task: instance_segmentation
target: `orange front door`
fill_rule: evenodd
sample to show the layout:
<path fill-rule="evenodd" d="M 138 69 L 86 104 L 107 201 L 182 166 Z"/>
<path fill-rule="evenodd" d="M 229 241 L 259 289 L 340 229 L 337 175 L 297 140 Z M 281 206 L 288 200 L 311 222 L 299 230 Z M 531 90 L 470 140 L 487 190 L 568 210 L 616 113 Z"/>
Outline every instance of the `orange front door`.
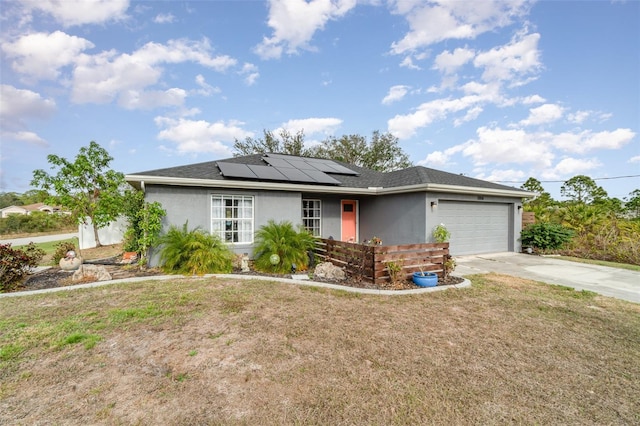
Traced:
<path fill-rule="evenodd" d="M 341 237 L 341 241 L 353 242 L 357 242 L 357 202 L 354 200 L 341 200 L 341 222 L 342 226 Z"/>

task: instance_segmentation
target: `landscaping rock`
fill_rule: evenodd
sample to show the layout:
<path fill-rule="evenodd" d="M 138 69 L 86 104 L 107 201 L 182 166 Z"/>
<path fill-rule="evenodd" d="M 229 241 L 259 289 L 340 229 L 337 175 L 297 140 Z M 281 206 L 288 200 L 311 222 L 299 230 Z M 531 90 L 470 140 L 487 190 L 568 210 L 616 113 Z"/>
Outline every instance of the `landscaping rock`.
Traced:
<path fill-rule="evenodd" d="M 330 262 L 325 262 L 318 264 L 315 268 L 314 273 L 314 277 L 324 278 L 325 279 L 341 281 L 346 279 L 346 275 L 343 269 L 334 265 Z"/>
<path fill-rule="evenodd" d="M 74 273 L 72 277 L 72 282 L 83 281 L 87 281 L 93 279 L 96 281 L 107 281 L 112 279 L 112 277 L 107 271 L 105 267 L 100 265 L 82 264 Z"/>

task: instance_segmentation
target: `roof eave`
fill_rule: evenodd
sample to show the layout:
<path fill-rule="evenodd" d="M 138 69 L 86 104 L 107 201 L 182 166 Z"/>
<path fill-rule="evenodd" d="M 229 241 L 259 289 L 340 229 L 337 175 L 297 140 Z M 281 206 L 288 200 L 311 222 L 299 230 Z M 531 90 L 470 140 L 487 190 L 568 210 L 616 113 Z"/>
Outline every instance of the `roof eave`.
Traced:
<path fill-rule="evenodd" d="M 274 182 L 250 181 L 226 180 L 208 179 L 180 178 L 159 176 L 137 175 L 126 175 L 125 180 L 135 188 L 140 189 L 146 185 L 152 184 L 178 186 L 193 186 L 237 189 L 270 190 L 291 191 L 346 194 L 367 195 L 375 194 L 378 188 L 358 188 L 327 185 L 314 185 L 294 184 Z"/>
<path fill-rule="evenodd" d="M 145 175 L 126 175 L 125 178 L 127 182 L 138 189 L 142 189 L 145 185 L 152 184 L 179 186 L 193 186 L 238 189 L 295 191 L 311 193 L 326 193 L 360 195 L 383 195 L 416 192 L 438 192 L 474 195 L 530 198 L 534 197 L 536 193 L 515 189 L 511 190 L 505 189 L 471 187 L 454 185 L 436 184 L 419 184 L 387 188 L 381 187 L 373 187 L 365 188 L 324 185 L 309 185 L 274 182 L 228 180 L 183 178 Z"/>
<path fill-rule="evenodd" d="M 503 196 L 512 197 L 531 198 L 535 196 L 535 193 L 516 189 L 504 189 L 490 188 L 474 187 L 454 185 L 426 183 L 428 184 L 419 184 L 403 186 L 378 189 L 378 194 L 393 194 L 415 192 L 421 191 L 430 192 L 435 192 L 463 194 L 472 195 L 495 196 Z"/>

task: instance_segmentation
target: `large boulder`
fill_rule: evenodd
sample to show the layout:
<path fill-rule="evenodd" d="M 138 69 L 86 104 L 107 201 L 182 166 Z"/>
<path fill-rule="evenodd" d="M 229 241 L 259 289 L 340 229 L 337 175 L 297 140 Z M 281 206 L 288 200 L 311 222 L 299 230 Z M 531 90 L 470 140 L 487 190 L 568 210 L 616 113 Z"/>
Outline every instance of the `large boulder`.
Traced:
<path fill-rule="evenodd" d="M 319 264 L 315 267 L 314 274 L 315 277 L 322 278 L 330 280 L 334 280 L 341 281 L 345 279 L 346 275 L 343 269 L 339 267 L 334 265 L 330 262 L 324 262 Z"/>
<path fill-rule="evenodd" d="M 107 271 L 104 266 L 98 265 L 87 264 L 83 264 L 75 271 L 72 277 L 72 281 L 76 282 L 79 281 L 107 281 L 112 279 L 111 275 Z"/>

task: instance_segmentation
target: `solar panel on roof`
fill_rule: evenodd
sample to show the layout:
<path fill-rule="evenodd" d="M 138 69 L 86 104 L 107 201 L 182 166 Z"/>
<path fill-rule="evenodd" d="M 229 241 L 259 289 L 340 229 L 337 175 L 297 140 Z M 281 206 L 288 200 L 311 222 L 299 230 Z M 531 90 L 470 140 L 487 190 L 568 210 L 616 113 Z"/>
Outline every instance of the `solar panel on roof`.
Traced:
<path fill-rule="evenodd" d="M 289 180 L 297 182 L 307 182 L 316 183 L 317 181 L 313 178 L 302 171 L 297 169 L 291 168 L 278 168 L 278 171 L 285 175 Z"/>
<path fill-rule="evenodd" d="M 281 158 L 263 157 L 263 160 L 269 164 L 276 167 L 291 167 L 291 165 L 285 160 Z"/>
<path fill-rule="evenodd" d="M 315 170 L 304 170 L 304 173 L 311 177 L 312 178 L 316 180 L 314 181 L 318 183 L 335 184 L 340 184 L 341 182 L 326 174 L 321 171 Z"/>
<path fill-rule="evenodd" d="M 314 166 L 312 162 L 308 162 L 304 160 L 294 159 L 287 159 L 286 161 L 294 167 L 292 168 L 296 168 L 300 170 L 320 170 Z"/>
<path fill-rule="evenodd" d="M 222 162 L 216 162 L 223 176 L 228 177 L 246 178 L 253 179 L 257 178 L 256 174 L 245 164 Z"/>
<path fill-rule="evenodd" d="M 290 180 L 286 176 L 279 172 L 277 168 L 269 166 L 255 165 L 247 165 L 256 175 L 259 179 L 270 180 L 281 180 L 285 181 Z"/>

